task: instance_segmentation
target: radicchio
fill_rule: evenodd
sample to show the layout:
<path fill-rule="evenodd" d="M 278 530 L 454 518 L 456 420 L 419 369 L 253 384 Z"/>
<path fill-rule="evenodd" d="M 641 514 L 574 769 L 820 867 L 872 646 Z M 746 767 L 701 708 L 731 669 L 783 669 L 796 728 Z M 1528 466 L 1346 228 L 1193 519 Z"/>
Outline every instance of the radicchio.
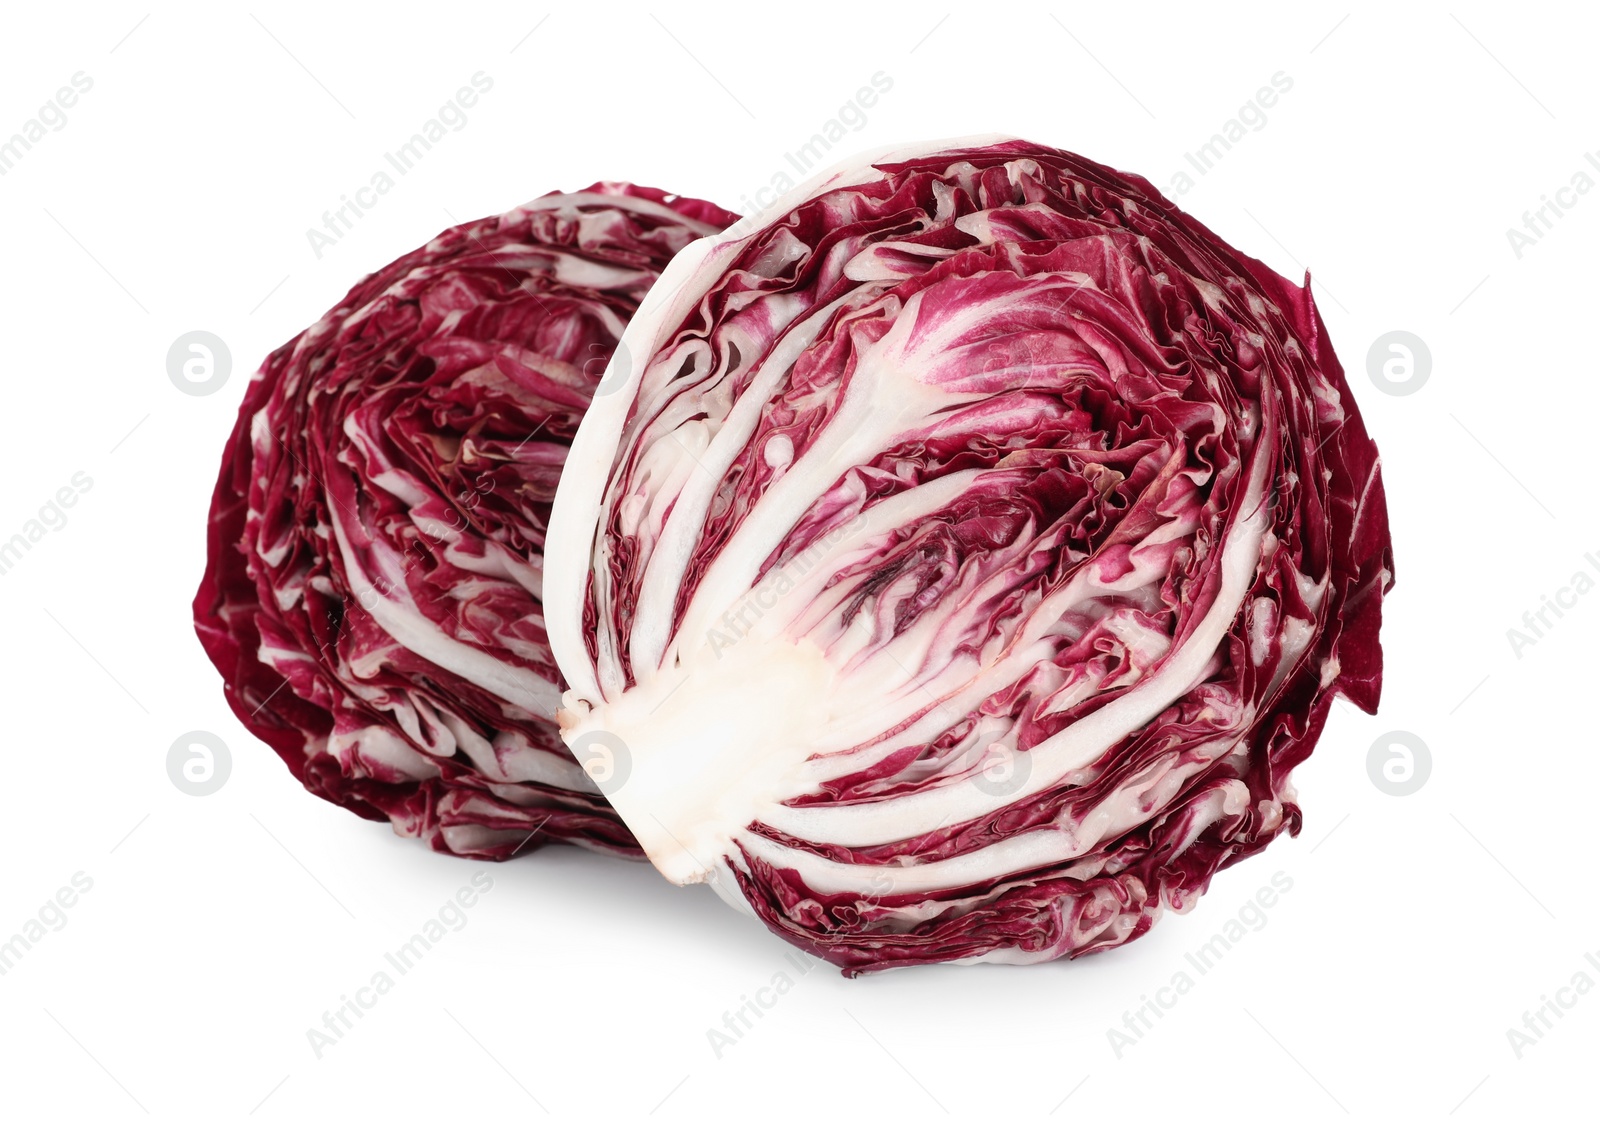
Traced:
<path fill-rule="evenodd" d="M 934 962 L 1031 963 L 1103 950 L 1144 934 L 1164 909 L 1189 909 L 1214 875 L 1302 825 L 1289 772 L 1311 753 L 1336 693 L 1372 712 L 1381 691 L 1380 601 L 1393 575 L 1379 462 L 1310 293 L 1235 250 L 1140 179 L 1028 141 L 978 138 L 848 162 L 675 259 L 625 335 L 601 395 L 579 430 L 552 516 L 545 592 L 553 654 L 571 686 L 560 721 L 573 749 L 609 763 L 605 792 L 657 867 L 675 883 L 705 882 L 789 941 L 855 972 Z"/>
<path fill-rule="evenodd" d="M 276 751 L 307 790 L 447 852 L 495 859 L 554 839 L 630 856 L 639 849 L 557 735 L 558 675 L 548 647 L 541 601 L 545 529 L 568 445 L 629 317 L 674 253 L 737 218 L 714 205 L 622 183 L 600 183 L 574 194 L 553 193 L 502 215 L 459 225 L 358 283 L 324 318 L 270 355 L 246 392 L 211 505 L 208 566 L 194 603 L 195 627 L 239 719 Z"/>

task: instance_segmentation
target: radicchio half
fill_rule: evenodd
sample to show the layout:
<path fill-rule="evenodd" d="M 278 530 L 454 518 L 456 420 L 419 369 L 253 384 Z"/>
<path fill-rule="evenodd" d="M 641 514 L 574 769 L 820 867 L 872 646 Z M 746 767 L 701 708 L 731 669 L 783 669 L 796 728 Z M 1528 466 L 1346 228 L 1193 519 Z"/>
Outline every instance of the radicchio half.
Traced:
<path fill-rule="evenodd" d="M 854 972 L 942 961 L 1030 963 L 1106 949 L 1144 934 L 1164 909 L 1189 909 L 1214 874 L 1302 824 L 1289 772 L 1310 754 L 1337 692 L 1371 712 L 1381 691 L 1380 602 L 1393 570 L 1379 464 L 1310 293 L 1232 248 L 1141 180 L 1056 149 L 1016 140 L 983 139 L 919 147 L 844 164 L 676 259 L 625 335 L 602 395 L 580 428 L 552 516 L 546 588 L 553 652 L 571 688 L 560 721 L 574 750 L 607 754 L 606 793 L 659 870 L 676 883 L 705 882 L 787 940 Z"/>

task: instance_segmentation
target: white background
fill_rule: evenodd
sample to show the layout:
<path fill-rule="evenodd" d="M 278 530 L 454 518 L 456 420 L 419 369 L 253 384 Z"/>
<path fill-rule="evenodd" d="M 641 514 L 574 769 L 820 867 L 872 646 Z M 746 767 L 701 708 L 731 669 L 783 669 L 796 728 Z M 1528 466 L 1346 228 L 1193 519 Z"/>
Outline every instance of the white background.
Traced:
<path fill-rule="evenodd" d="M 94 887 L 0 982 L 0 1119 L 9 1124 L 670 1123 L 806 1124 L 939 1119 L 1165 1124 L 1526 1123 L 1581 1102 L 1600 1030 L 1600 990 L 1584 997 L 1519 1059 L 1506 1035 L 1600 950 L 1593 886 L 1597 593 L 1586 596 L 1519 658 L 1505 634 L 1600 552 L 1594 497 L 1596 191 L 1518 259 L 1505 234 L 1600 151 L 1591 18 L 1573 8 L 1397 6 L 1120 13 L 1115 6 L 758 5 L 677 7 L 263 4 L 258 7 L 35 5 L 5 15 L 0 138 L 82 70 L 94 88 L 0 180 L 0 307 L 5 332 L 0 541 L 81 470 L 94 480 L 69 517 L 0 580 L 6 795 L 0 837 L 0 936 L 9 936 L 80 870 Z M 878 70 L 894 84 L 840 149 L 1011 130 L 1147 176 L 1160 185 L 1279 70 L 1294 88 L 1179 202 L 1225 237 L 1293 278 L 1306 266 L 1385 466 L 1399 583 L 1385 605 L 1386 689 L 1378 718 L 1337 705 L 1317 755 L 1297 773 L 1306 831 L 1218 877 L 1197 910 L 1108 955 L 1032 968 L 928 968 L 848 981 L 819 964 L 718 1059 L 705 1032 L 785 968 L 788 948 L 699 889 L 671 889 L 647 867 L 554 848 L 496 867 L 439 856 L 309 796 L 233 718 L 189 625 L 213 477 L 249 371 L 364 274 L 450 225 L 555 189 L 623 177 L 739 207 Z M 305 1035 L 480 868 L 495 881 L 468 920 L 318 1060 Z M 305 235 L 477 70 L 495 82 L 468 118 L 319 260 Z M 1106 1036 L 1279 870 L 1294 886 L 1252 932 L 1120 1058 Z M 168 745 L 196 728 L 219 734 L 233 751 L 232 777 L 210 798 L 182 795 L 165 775 Z M 185 396 L 166 376 L 168 345 L 195 328 L 228 342 L 235 371 L 217 395 Z M 1368 779 L 1368 747 L 1391 729 L 1412 732 L 1432 750 L 1432 776 L 1410 797 L 1387 796 Z M 1398 328 L 1431 347 L 1431 377 L 1414 396 L 1387 395 L 1367 375 L 1368 346 Z"/>

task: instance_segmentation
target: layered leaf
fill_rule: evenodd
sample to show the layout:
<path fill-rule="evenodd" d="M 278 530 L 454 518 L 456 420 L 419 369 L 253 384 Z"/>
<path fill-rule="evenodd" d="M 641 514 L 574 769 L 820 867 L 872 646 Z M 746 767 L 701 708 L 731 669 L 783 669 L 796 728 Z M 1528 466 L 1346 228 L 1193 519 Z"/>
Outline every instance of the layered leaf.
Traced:
<path fill-rule="evenodd" d="M 333 310 L 270 356 L 247 389 L 211 505 L 208 567 L 194 604 L 196 628 L 241 722 L 272 746 L 307 790 L 443 851 L 495 859 L 555 839 L 620 854 L 638 854 L 634 841 L 559 739 L 553 720 L 560 692 L 541 605 L 545 529 L 569 444 L 629 318 L 672 255 L 737 218 L 712 205 L 626 184 L 602 183 L 577 193 L 547 195 L 504 215 L 461 224 L 360 282 Z"/>
<path fill-rule="evenodd" d="M 576 442 L 552 517 L 547 595 L 553 653 L 569 684 L 562 731 L 582 758 L 597 757 L 606 793 L 657 867 L 676 883 L 706 882 L 786 939 L 854 972 L 938 961 L 1030 963 L 1106 949 L 1144 933 L 1165 909 L 1188 909 L 1213 875 L 1301 825 L 1289 772 L 1311 753 L 1336 693 L 1372 711 L 1380 689 L 1379 611 L 1393 572 L 1379 465 L 1310 294 L 1233 249 L 1141 180 L 1062 151 L 1016 140 L 980 140 L 905 151 L 843 165 L 675 260 L 634 322 Z"/>

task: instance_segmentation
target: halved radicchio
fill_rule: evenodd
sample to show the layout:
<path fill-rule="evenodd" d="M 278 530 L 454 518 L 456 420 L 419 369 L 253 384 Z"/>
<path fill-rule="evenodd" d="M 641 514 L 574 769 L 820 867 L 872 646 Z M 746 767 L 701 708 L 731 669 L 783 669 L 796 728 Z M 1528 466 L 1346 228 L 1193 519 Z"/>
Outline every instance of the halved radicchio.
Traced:
<path fill-rule="evenodd" d="M 601 395 L 579 430 L 552 516 L 545 592 L 552 648 L 570 689 L 561 721 L 572 748 L 607 764 L 603 789 L 657 867 L 675 883 L 705 882 L 787 940 L 854 972 L 933 962 L 1037 962 L 1105 949 L 1144 934 L 1164 909 L 1189 909 L 1214 874 L 1302 824 L 1289 772 L 1312 752 L 1336 692 L 1371 712 L 1381 691 L 1380 600 L 1393 571 L 1379 464 L 1310 293 L 1230 247 L 1139 178 L 1027 141 L 983 139 L 922 147 L 844 164 L 676 258 L 625 335 Z"/>

